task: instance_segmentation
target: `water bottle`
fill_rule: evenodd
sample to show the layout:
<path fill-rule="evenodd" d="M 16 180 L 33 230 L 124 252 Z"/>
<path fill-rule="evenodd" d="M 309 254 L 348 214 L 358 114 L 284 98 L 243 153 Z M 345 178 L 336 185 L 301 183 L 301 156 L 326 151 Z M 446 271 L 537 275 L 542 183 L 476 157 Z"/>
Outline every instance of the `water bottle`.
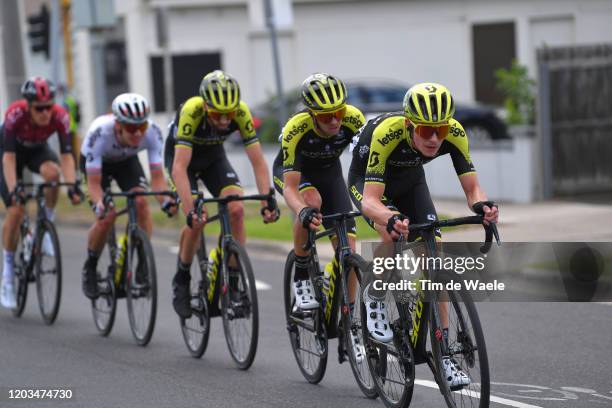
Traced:
<path fill-rule="evenodd" d="M 31 254 L 32 253 L 33 241 L 33 236 L 32 232 L 28 227 L 28 229 L 24 237 L 22 242 L 23 244 L 23 252 L 24 260 L 27 264 L 30 260 Z"/>
<path fill-rule="evenodd" d="M 116 269 L 114 278 L 116 287 L 120 285 L 120 284 L 124 266 L 127 252 L 127 235 L 124 234 L 119 237 L 118 244 L 119 249 L 116 255 Z"/>
<path fill-rule="evenodd" d="M 219 249 L 215 246 L 210 252 L 208 256 L 208 265 L 207 276 L 209 284 L 207 293 L 209 302 L 212 302 L 214 295 L 214 291 L 216 282 L 218 275 L 218 268 L 220 264 L 220 253 Z"/>

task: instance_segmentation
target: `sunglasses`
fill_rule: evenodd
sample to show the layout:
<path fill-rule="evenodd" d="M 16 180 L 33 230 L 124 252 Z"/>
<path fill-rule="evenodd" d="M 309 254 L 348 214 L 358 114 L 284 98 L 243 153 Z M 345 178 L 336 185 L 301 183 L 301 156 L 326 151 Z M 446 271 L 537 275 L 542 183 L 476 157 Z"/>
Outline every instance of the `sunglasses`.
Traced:
<path fill-rule="evenodd" d="M 53 108 L 53 104 L 50 104 L 46 105 L 33 105 L 32 107 L 36 112 L 40 112 L 49 111 Z"/>
<path fill-rule="evenodd" d="M 207 111 L 208 113 L 208 117 L 216 121 L 220 120 L 223 116 L 225 116 L 230 120 L 234 119 L 236 117 L 237 111 L 235 110 L 227 112 L 222 112 L 214 110 L 213 110 L 209 108 Z"/>
<path fill-rule="evenodd" d="M 446 124 L 446 125 L 435 126 L 425 125 L 420 125 L 416 124 L 418 125 L 414 125 L 414 130 L 415 134 L 424 139 L 430 139 L 435 133 L 439 140 L 443 140 L 449 133 L 450 125 Z"/>
<path fill-rule="evenodd" d="M 338 121 L 341 122 L 344 117 L 346 113 L 346 106 L 338 109 L 334 111 L 328 112 L 312 112 L 315 118 L 319 123 L 327 124 L 331 123 L 334 118 Z"/>
<path fill-rule="evenodd" d="M 131 133 L 135 133 L 138 131 L 145 132 L 148 127 L 148 122 L 143 122 L 145 123 L 137 124 L 125 123 L 121 123 L 122 128 L 128 132 Z"/>

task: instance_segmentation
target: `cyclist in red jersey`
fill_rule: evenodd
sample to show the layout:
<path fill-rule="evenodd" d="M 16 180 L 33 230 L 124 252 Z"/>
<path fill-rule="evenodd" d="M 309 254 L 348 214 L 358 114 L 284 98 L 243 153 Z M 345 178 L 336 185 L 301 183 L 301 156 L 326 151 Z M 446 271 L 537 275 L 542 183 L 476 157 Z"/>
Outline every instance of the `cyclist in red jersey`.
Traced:
<path fill-rule="evenodd" d="M 41 77 L 34 77 L 27 80 L 21 88 L 23 98 L 11 104 L 6 112 L 3 125 L 0 129 L 0 154 L 2 161 L 0 168 L 0 193 L 7 209 L 2 231 L 3 247 L 3 263 L 2 284 L 0 290 L 0 303 L 7 308 L 14 308 L 16 304 L 14 285 L 13 259 L 19 237 L 18 228 L 22 221 L 25 209 L 19 199 L 20 192 L 16 190 L 17 183 L 22 177 L 24 168 L 28 167 L 31 172 L 39 174 L 47 182 L 60 180 L 60 166 L 66 182 L 75 183 L 75 168 L 72 152 L 72 138 L 69 115 L 60 105 L 54 103 L 55 87 L 51 81 Z M 47 189 L 45 209 L 48 218 L 53 220 L 58 194 L 58 189 Z M 61 156 L 59 161 L 55 152 L 48 146 L 47 141 L 53 133 L 58 133 Z M 79 204 L 81 197 L 77 186 L 68 189 L 68 194 L 73 204 Z M 49 237 L 45 237 L 43 244 L 43 251 L 53 251 Z"/>

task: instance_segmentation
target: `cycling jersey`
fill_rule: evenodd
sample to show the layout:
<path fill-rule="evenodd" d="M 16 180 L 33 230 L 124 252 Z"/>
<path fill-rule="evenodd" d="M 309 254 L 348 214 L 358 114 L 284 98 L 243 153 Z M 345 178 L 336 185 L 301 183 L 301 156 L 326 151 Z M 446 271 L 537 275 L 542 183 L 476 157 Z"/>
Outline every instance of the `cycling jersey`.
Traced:
<path fill-rule="evenodd" d="M 319 169 L 331 166 L 340 156 L 353 137 L 365 122 L 365 118 L 359 109 L 351 105 L 346 105 L 346 113 L 343 119 L 339 133 L 329 137 L 325 137 L 317 133 L 312 116 L 306 111 L 299 112 L 291 118 L 283 128 L 282 137 L 282 151 L 283 172 L 294 171 L 300 171 L 304 168 Z"/>
<path fill-rule="evenodd" d="M 135 147 L 122 145 L 118 142 L 115 128 L 116 120 L 112 114 L 108 114 L 96 118 L 91 125 L 82 144 L 81 155 L 85 160 L 85 167 L 87 174 L 100 174 L 104 163 L 120 162 L 138 154 L 141 150 L 147 150 L 149 165 L 151 169 L 161 169 L 162 165 L 162 160 L 163 138 L 160 128 L 154 123 L 149 120 L 149 125 L 139 145 Z"/>
<path fill-rule="evenodd" d="M 8 152 L 16 152 L 18 145 L 28 148 L 33 148 L 45 145 L 49 137 L 57 132 L 59 138 L 60 152 L 69 154 L 72 150 L 72 135 L 70 131 L 70 119 L 68 114 L 58 103 L 52 106 L 51 120 L 47 126 L 39 126 L 34 123 L 30 114 L 27 100 L 18 100 L 11 104 L 5 114 L 5 120 L 3 126 L 3 135 L 2 139 L 3 151 Z"/>
<path fill-rule="evenodd" d="M 192 148 L 194 156 L 199 160 L 211 161 L 220 154 L 223 149 L 223 144 L 230 134 L 238 131 L 242 137 L 242 141 L 245 147 L 259 142 L 254 128 L 251 114 L 247 104 L 241 101 L 236 112 L 236 116 L 231 120 L 227 129 L 219 129 L 211 125 L 207 119 L 207 113 L 204 109 L 204 102 L 201 97 L 197 96 L 187 100 L 178 112 L 172 125 L 176 129 L 170 133 L 175 139 L 176 147 Z"/>
<path fill-rule="evenodd" d="M 372 183 L 384 184 L 387 177 L 400 175 L 411 168 L 418 167 L 444 154 L 450 154 L 456 172 L 458 176 L 476 172 L 470 157 L 467 137 L 463 128 L 459 122 L 453 119 L 449 121 L 450 128 L 447 136 L 442 143 L 438 152 L 435 157 L 426 157 L 416 150 L 413 145 L 412 135 L 406 127 L 406 119 L 403 112 L 395 112 L 381 115 L 369 121 L 354 139 L 353 148 L 353 158 L 350 171 L 365 178 L 365 184 Z"/>

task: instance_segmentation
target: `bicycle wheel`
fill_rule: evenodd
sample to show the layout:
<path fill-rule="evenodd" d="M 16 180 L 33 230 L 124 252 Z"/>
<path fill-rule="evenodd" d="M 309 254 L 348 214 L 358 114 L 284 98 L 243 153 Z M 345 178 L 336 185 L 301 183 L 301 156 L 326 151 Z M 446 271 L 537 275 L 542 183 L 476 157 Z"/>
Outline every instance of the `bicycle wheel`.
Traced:
<path fill-rule="evenodd" d="M 454 387 L 449 387 L 447 380 L 443 375 L 442 361 L 443 355 L 443 337 L 441 328 L 434 327 L 434 307 L 431 307 L 430 320 L 430 339 L 436 372 L 436 379 L 448 407 L 488 407 L 490 399 L 490 382 L 488 360 L 482 327 L 473 301 L 470 295 L 465 289 L 451 291 L 438 292 L 435 297 L 438 301 L 438 305 L 445 304 L 448 311 L 448 357 L 470 377 L 470 385 Z M 453 279 L 452 274 L 445 272 L 439 272 L 436 281 L 441 282 L 445 285 Z"/>
<path fill-rule="evenodd" d="M 36 255 L 34 266 L 34 274 L 36 281 L 37 293 L 40 311 L 44 322 L 49 325 L 55 321 L 59 310 L 62 286 L 62 271 L 61 256 L 59 240 L 54 224 L 50 221 L 45 219 L 39 225 L 33 253 Z"/>
<path fill-rule="evenodd" d="M 413 350 L 408 337 L 409 330 L 407 325 L 412 321 L 406 304 L 397 302 L 392 293 L 387 293 L 385 299 L 388 316 L 394 336 L 391 343 L 383 343 L 372 338 L 367 327 L 366 306 L 361 301 L 361 324 L 366 354 L 366 360 L 380 398 L 387 407 L 409 407 L 414 389 L 415 367 Z"/>
<path fill-rule="evenodd" d="M 356 294 L 353 313 L 343 313 L 342 318 L 342 322 L 345 335 L 345 349 L 349 357 L 349 362 L 354 376 L 360 389 L 366 397 L 373 399 L 378 396 L 378 391 L 367 364 L 365 357 L 364 339 L 363 335 L 361 315 L 362 310 L 360 306 L 362 302 L 360 288 L 362 272 L 366 270 L 367 264 L 365 260 L 360 256 L 356 254 L 351 254 L 347 259 L 347 265 L 356 275 L 359 283 Z M 360 346 L 359 350 L 355 350 L 355 340 Z M 347 285 L 348 284 L 350 273 L 346 278 Z"/>
<path fill-rule="evenodd" d="M 207 281 L 206 282 L 207 255 L 203 241 L 201 241 L 197 253 L 198 262 L 197 265 L 192 264 L 191 273 L 191 294 L 192 316 L 187 319 L 181 318 L 180 323 L 184 341 L 192 357 L 197 358 L 201 358 L 205 351 L 208 343 L 210 330 L 210 317 L 206 295 Z M 201 240 L 205 239 L 202 236 Z"/>
<path fill-rule="evenodd" d="M 131 235 L 130 264 L 127 269 L 126 282 L 126 292 L 128 314 L 131 330 L 136 343 L 141 346 L 146 346 L 151 339 L 155 326 L 157 303 L 157 286 L 154 253 L 149 238 L 142 229 L 136 227 Z"/>
<path fill-rule="evenodd" d="M 108 242 L 100 255 L 97 270 L 97 278 L 100 297 L 91 300 L 92 312 L 94 323 L 100 335 L 107 336 L 112 330 L 115 319 L 117 303 L 116 292 L 116 288 L 114 282 L 114 278 L 116 267 L 115 261 L 112 256 L 117 251 L 114 227 L 109 234 Z M 113 250 L 109 250 L 112 246 Z"/>
<path fill-rule="evenodd" d="M 318 308 L 307 312 L 297 309 L 295 305 L 295 299 L 292 287 L 294 274 L 295 253 L 292 249 L 287 258 L 284 271 L 284 294 L 285 314 L 290 342 L 298 367 L 308 382 L 315 384 L 320 382 L 325 374 L 328 356 L 328 342 L 327 333 L 324 326 L 322 309 Z"/>
<path fill-rule="evenodd" d="M 26 305 L 28 289 L 28 279 L 27 274 L 28 262 L 25 261 L 24 252 L 24 248 L 22 244 L 23 237 L 21 235 L 18 239 L 18 246 L 15 252 L 14 263 L 14 270 L 16 289 L 15 287 L 16 295 L 16 307 L 11 311 L 15 317 L 19 317 L 22 315 Z"/>
<path fill-rule="evenodd" d="M 235 269 L 234 276 L 237 281 L 233 282 L 231 274 L 229 285 L 222 281 L 222 297 L 221 301 L 223 325 L 228 348 L 233 359 L 240 369 L 247 370 L 254 361 L 258 342 L 258 330 L 259 326 L 257 293 L 251 263 L 245 250 L 239 243 L 232 240 L 227 245 L 225 249 L 227 257 L 227 265 L 232 265 Z"/>

